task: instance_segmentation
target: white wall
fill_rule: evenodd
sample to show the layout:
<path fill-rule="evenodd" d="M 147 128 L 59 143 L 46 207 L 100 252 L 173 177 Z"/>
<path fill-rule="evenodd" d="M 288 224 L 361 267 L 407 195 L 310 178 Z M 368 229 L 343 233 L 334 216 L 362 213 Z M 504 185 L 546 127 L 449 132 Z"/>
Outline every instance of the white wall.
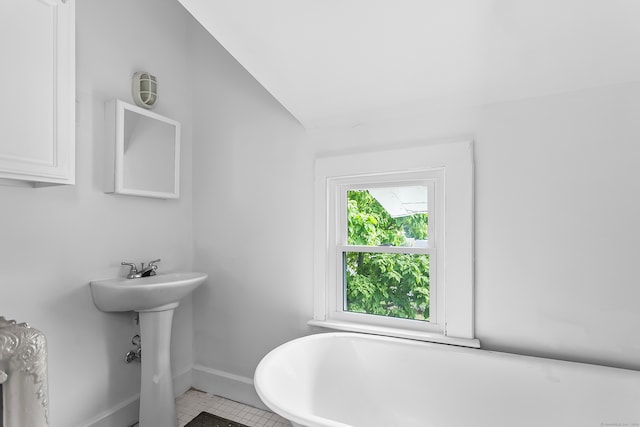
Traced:
<path fill-rule="evenodd" d="M 119 265 L 122 260 L 139 262 L 161 257 L 160 271 L 183 270 L 192 268 L 191 125 L 190 83 L 184 79 L 188 74 L 187 47 L 188 26 L 192 21 L 179 5 L 169 0 L 107 1 L 77 0 L 77 185 L 31 189 L 0 186 L 0 284 L 0 315 L 27 322 L 44 332 L 48 340 L 51 427 L 81 426 L 88 420 L 99 421 L 101 413 L 135 396 L 139 391 L 140 365 L 123 363 L 124 353 L 133 348 L 129 339 L 139 331 L 131 314 L 109 314 L 98 311 L 93 304 L 88 283 L 92 279 L 114 277 L 126 271 Z M 157 111 L 182 122 L 184 126 L 182 153 L 182 197 L 178 202 L 103 194 L 102 190 L 104 143 L 103 105 L 110 97 L 131 101 L 130 84 L 133 71 L 150 70 L 159 77 L 160 101 Z M 174 373 L 189 372 L 192 356 L 192 328 L 191 303 L 188 299 L 177 311 L 174 328 Z M 26 126 L 30 126 L 29 118 L 18 117 Z"/>
<path fill-rule="evenodd" d="M 478 129 L 476 189 L 477 322 L 478 334 L 485 347 L 640 369 L 640 322 L 638 274 L 638 242 L 640 238 L 640 119 L 640 82 L 490 106 L 482 110 Z"/>
<path fill-rule="evenodd" d="M 277 344 L 307 332 L 306 322 L 312 310 L 312 268 L 310 254 L 312 247 L 312 188 L 313 164 L 304 129 L 213 39 L 202 28 L 193 34 L 193 38 L 195 80 L 209 82 L 194 92 L 194 217 L 195 269 L 210 274 L 210 280 L 194 292 L 195 386 L 239 398 L 230 390 L 217 388 L 224 379 L 200 370 L 214 369 L 249 379 L 261 357 Z"/>

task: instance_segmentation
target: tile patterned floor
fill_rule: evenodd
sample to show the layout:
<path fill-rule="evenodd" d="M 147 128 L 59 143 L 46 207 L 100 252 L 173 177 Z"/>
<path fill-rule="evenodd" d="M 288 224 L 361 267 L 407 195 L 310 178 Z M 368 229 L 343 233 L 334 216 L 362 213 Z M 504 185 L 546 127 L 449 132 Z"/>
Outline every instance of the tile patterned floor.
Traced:
<path fill-rule="evenodd" d="M 205 411 L 251 427 L 291 427 L 290 423 L 283 418 L 271 412 L 256 408 L 233 401 L 192 389 L 180 396 L 176 400 L 176 407 L 178 418 L 178 427 L 183 427 L 196 416 L 201 412 Z"/>

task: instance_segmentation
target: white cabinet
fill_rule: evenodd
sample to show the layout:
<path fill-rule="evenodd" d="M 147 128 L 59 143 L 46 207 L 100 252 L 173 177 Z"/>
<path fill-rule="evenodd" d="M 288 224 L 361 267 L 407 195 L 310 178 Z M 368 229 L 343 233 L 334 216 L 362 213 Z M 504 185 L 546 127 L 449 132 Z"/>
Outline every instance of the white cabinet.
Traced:
<path fill-rule="evenodd" d="M 36 183 L 71 184 L 75 183 L 75 9 L 74 0 L 0 0 L 0 51 L 2 55 L 2 65 L 0 69 L 0 178 Z"/>

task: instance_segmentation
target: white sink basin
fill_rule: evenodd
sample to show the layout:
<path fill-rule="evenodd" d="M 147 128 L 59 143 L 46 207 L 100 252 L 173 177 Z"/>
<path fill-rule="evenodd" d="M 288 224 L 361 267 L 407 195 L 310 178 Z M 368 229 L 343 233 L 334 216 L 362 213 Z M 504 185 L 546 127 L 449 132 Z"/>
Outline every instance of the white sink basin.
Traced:
<path fill-rule="evenodd" d="M 194 272 L 187 272 L 183 273 L 169 273 L 146 277 L 133 279 L 120 278 L 90 281 L 90 285 L 96 307 L 100 310 L 106 312 L 139 311 L 144 311 L 175 308 L 179 301 L 203 283 L 208 278 L 207 274 Z"/>

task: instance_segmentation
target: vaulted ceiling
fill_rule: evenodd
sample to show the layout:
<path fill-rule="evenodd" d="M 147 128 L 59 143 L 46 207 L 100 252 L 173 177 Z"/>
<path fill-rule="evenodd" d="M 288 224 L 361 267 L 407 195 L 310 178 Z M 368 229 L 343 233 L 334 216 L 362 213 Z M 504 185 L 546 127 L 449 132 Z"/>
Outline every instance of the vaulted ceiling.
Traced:
<path fill-rule="evenodd" d="M 350 126 L 443 108 L 457 108 L 583 89 L 640 79 L 640 1 L 636 0 L 179 0 L 201 24 L 294 116 L 307 128 Z"/>

